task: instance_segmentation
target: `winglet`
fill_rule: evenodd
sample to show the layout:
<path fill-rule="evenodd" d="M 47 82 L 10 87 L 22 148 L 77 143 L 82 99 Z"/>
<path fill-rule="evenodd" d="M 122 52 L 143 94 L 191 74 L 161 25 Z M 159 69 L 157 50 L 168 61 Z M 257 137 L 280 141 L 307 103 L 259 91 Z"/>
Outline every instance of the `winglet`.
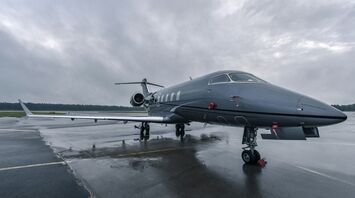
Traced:
<path fill-rule="evenodd" d="M 33 115 L 31 111 L 27 108 L 23 102 L 19 99 L 19 102 L 21 106 L 26 114 L 26 116 L 31 115 Z"/>

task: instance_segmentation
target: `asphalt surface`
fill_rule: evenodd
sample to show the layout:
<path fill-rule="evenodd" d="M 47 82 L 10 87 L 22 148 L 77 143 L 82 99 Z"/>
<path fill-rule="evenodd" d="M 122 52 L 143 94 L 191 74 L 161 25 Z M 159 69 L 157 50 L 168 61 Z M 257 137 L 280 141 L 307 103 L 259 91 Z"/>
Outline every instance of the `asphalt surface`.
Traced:
<path fill-rule="evenodd" d="M 90 197 L 89 193 L 83 186 L 79 185 L 77 180 L 71 172 L 68 166 L 59 158 L 55 155 L 50 147 L 45 144 L 40 135 L 39 131 L 31 127 L 26 127 L 18 126 L 18 119 L 2 118 L 0 121 L 0 198 L 15 197 L 34 197 L 38 198 L 45 197 Z"/>
<path fill-rule="evenodd" d="M 256 197 L 320 197 L 324 198 L 337 197 L 355 197 L 355 113 L 349 113 L 347 121 L 337 125 L 319 128 L 321 138 L 296 141 L 262 140 L 259 136 L 257 149 L 268 162 L 265 168 L 244 165 L 240 155 L 242 146 L 241 144 L 242 128 L 212 126 L 195 123 L 187 127 L 187 136 L 182 142 L 174 136 L 174 126 L 156 125 L 151 124 L 151 139 L 146 142 L 137 140 L 138 132 L 133 123 L 123 124 L 119 122 L 102 122 L 55 120 L 0 119 L 1 148 L 0 153 L 0 168 L 60 161 L 43 142 L 43 139 L 57 153 L 64 158 L 74 172 L 68 171 L 68 166 L 60 164 L 0 171 L 0 193 L 0 197 L 13 197 L 26 195 L 27 191 L 32 192 L 33 197 L 52 197 L 45 193 L 66 193 L 60 197 L 73 197 L 88 196 L 87 192 L 76 181 L 73 175 L 96 197 Z M 46 192 L 45 188 L 52 189 L 58 192 Z M 42 137 L 37 133 L 38 128 Z"/>

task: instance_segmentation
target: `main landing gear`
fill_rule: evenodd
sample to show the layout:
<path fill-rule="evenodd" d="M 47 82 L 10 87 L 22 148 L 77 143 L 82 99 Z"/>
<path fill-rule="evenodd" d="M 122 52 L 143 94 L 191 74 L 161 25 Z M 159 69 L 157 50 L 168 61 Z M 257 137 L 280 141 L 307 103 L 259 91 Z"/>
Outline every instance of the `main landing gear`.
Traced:
<path fill-rule="evenodd" d="M 255 148 L 257 145 L 256 141 L 257 135 L 257 128 L 251 127 L 245 127 L 244 130 L 242 144 L 246 144 L 247 146 L 243 148 L 242 157 L 243 161 L 247 164 L 255 164 L 259 163 L 260 158 L 261 160 L 260 154 Z"/>
<path fill-rule="evenodd" d="M 142 122 L 142 124 L 140 126 L 140 140 L 149 140 L 150 136 L 150 127 L 148 123 L 149 122 Z"/>
<path fill-rule="evenodd" d="M 185 125 L 181 123 L 177 123 L 179 124 L 176 124 L 176 137 L 181 137 L 179 138 L 183 139 L 185 135 Z"/>

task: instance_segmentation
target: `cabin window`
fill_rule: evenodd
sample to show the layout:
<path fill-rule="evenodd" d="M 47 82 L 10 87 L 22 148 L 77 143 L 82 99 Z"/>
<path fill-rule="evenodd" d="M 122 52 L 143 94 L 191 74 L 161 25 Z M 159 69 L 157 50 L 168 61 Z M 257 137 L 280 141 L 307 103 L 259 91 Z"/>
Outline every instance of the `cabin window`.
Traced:
<path fill-rule="evenodd" d="M 180 93 L 182 92 L 178 91 L 176 97 L 176 101 L 179 101 L 180 99 Z"/>
<path fill-rule="evenodd" d="M 157 99 L 157 102 L 161 101 L 160 100 L 160 95 L 158 95 L 156 99 Z"/>
<path fill-rule="evenodd" d="M 221 75 L 218 75 L 220 76 L 214 77 L 214 78 L 210 80 L 210 84 L 223 83 L 230 82 L 230 78 L 225 74 Z"/>
<path fill-rule="evenodd" d="M 175 93 L 173 93 L 175 92 L 171 93 L 170 101 L 174 101 L 173 100 Z"/>
<path fill-rule="evenodd" d="M 239 82 L 248 82 L 261 83 L 265 83 L 265 81 L 258 78 L 257 77 L 247 73 L 230 73 L 229 76 L 232 80 L 232 81 Z"/>

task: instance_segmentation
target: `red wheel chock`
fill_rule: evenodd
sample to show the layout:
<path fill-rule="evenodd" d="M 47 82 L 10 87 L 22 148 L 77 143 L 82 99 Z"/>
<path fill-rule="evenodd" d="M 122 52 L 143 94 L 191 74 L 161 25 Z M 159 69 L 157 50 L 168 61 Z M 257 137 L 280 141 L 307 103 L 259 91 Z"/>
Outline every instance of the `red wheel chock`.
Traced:
<path fill-rule="evenodd" d="M 257 163 L 259 166 L 263 168 L 263 166 L 264 168 L 267 163 L 267 160 L 266 162 L 265 158 L 263 158 L 259 160 L 258 159 Z"/>

